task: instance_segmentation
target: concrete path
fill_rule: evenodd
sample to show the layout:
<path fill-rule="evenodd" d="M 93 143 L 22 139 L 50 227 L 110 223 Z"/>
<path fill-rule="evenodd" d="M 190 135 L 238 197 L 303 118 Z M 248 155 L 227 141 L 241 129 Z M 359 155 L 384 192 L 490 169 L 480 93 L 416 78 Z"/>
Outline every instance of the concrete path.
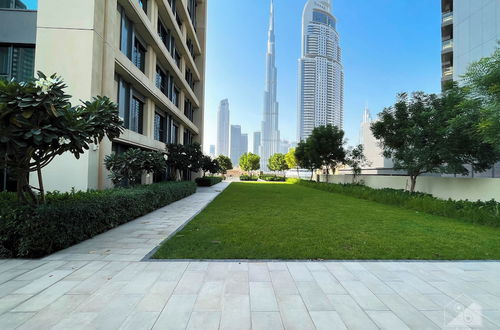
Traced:
<path fill-rule="evenodd" d="M 147 262 L 139 261 L 162 241 L 215 198 L 228 184 L 222 183 L 211 188 L 201 188 L 196 194 L 94 238 L 40 260 L 0 260 L 0 329 L 204 329 L 380 329 L 438 329 L 447 326 L 457 329 L 473 328 L 500 329 L 500 263 L 494 262 Z"/>

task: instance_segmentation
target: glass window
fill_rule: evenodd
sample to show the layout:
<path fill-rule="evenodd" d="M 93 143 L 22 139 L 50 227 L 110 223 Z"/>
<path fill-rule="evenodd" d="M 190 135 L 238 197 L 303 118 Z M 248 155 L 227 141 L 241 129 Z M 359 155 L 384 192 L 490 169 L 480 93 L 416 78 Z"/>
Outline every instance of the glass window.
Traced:
<path fill-rule="evenodd" d="M 146 50 L 145 48 L 137 38 L 135 38 L 133 52 L 132 57 L 132 61 L 140 70 L 144 72 L 145 68 L 145 58 Z"/>
<path fill-rule="evenodd" d="M 129 58 L 133 57 L 132 56 L 132 48 L 133 32 L 133 28 L 132 23 L 125 15 L 122 8 L 121 25 L 121 29 L 120 50 Z"/>
<path fill-rule="evenodd" d="M 1 48 L 0 46 L 0 78 L 9 79 L 10 66 L 9 63 L 9 57 L 10 47 L 6 47 L 2 46 Z"/>
<path fill-rule="evenodd" d="M 142 134 L 143 132 L 143 115 L 144 103 L 136 97 L 134 95 L 131 100 L 130 109 L 130 114 L 129 129 L 138 133 Z"/>
<path fill-rule="evenodd" d="M 147 14 L 147 0 L 138 0 L 139 4 L 146 14 Z"/>
<path fill-rule="evenodd" d="M 158 34 L 169 52 L 171 51 L 171 40 L 172 36 L 171 35 L 171 31 L 165 27 L 161 21 L 162 20 L 158 20 Z"/>
<path fill-rule="evenodd" d="M 180 95 L 179 89 L 175 86 L 174 85 L 172 98 L 171 100 L 174 104 L 175 106 L 179 107 L 179 101 Z"/>
<path fill-rule="evenodd" d="M 155 140 L 163 142 L 166 142 L 165 135 L 165 126 L 166 122 L 165 117 L 157 112 L 155 113 L 154 124 L 154 136 Z"/>
<path fill-rule="evenodd" d="M 119 114 L 120 118 L 124 121 L 125 127 L 126 128 L 128 128 L 129 118 L 130 96 L 130 85 L 121 79 L 120 79 L 119 83 L 118 96 L 118 102 Z"/>
<path fill-rule="evenodd" d="M 11 77 L 18 81 L 27 81 L 33 79 L 34 75 L 35 48 L 21 47 L 13 47 L 12 58 L 12 70 Z"/>
<path fill-rule="evenodd" d="M 173 122 L 172 126 L 172 130 L 171 143 L 176 144 L 180 143 L 179 142 L 179 137 L 178 139 L 179 131 L 179 125 L 175 122 Z"/>

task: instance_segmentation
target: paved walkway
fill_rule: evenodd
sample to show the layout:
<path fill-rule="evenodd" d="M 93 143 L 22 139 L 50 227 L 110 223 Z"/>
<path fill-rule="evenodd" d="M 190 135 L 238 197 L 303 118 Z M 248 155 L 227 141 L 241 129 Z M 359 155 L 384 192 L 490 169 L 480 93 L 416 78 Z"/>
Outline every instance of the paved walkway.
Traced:
<path fill-rule="evenodd" d="M 439 329 L 449 322 L 457 328 L 473 328 L 480 323 L 484 329 L 500 329 L 500 263 L 494 262 L 141 262 L 140 260 L 170 234 L 203 208 L 228 185 L 222 183 L 214 187 L 199 189 L 196 194 L 94 238 L 40 260 L 0 260 L 0 329 L 168 329 L 354 329 Z M 467 306 L 474 310 L 462 314 L 460 309 Z M 481 308 L 480 315 L 474 313 Z"/>

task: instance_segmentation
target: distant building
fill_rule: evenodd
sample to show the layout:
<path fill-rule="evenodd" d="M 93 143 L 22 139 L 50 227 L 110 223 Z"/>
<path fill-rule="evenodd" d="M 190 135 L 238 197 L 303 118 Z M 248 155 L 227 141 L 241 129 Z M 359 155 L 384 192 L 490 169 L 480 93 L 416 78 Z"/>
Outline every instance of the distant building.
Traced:
<path fill-rule="evenodd" d="M 280 142 L 280 153 L 284 154 L 288 153 L 288 152 L 291 147 L 291 143 L 287 140 L 283 140 L 281 141 Z"/>
<path fill-rule="evenodd" d="M 248 152 L 248 134 L 244 133 L 246 134 L 241 134 L 240 151 L 240 156 Z"/>
<path fill-rule="evenodd" d="M 344 76 L 341 61 L 341 49 L 339 45 L 339 35 L 336 29 L 336 19 L 332 14 L 331 0 L 309 0 L 305 6 L 302 18 L 302 53 L 299 63 L 299 92 L 298 115 L 298 128 L 297 137 L 298 141 L 307 139 L 315 127 L 331 124 L 343 129 L 343 113 L 344 101 L 343 97 L 344 83 Z"/>
<path fill-rule="evenodd" d="M 371 130 L 371 125 L 373 122 L 369 109 L 366 106 L 363 114 L 363 118 L 361 123 L 359 144 L 363 145 L 364 154 L 369 164 L 367 168 L 380 170 L 385 169 L 387 170 L 392 169 L 392 161 L 384 157 L 382 149 L 379 144 L 378 140 L 374 136 Z"/>
<path fill-rule="evenodd" d="M 216 152 L 217 156 L 223 154 L 221 155 L 229 156 L 230 150 L 229 151 L 230 145 L 230 116 L 229 103 L 227 99 L 223 99 L 220 103 L 218 110 L 217 117 L 217 133 Z"/>
<path fill-rule="evenodd" d="M 239 163 L 239 159 L 241 155 L 241 144 L 242 140 L 241 133 L 241 126 L 239 125 L 231 125 L 230 128 L 230 158 L 234 167 L 237 167 Z"/>
<path fill-rule="evenodd" d="M 215 150 L 216 150 L 215 145 L 210 145 L 209 148 L 209 156 L 211 156 L 213 158 L 217 157 L 219 155 L 216 155 Z"/>
<path fill-rule="evenodd" d="M 253 137 L 253 153 L 257 155 L 260 155 L 261 137 L 261 132 L 254 132 Z"/>
<path fill-rule="evenodd" d="M 441 51 L 442 67 L 442 81 L 443 85 L 449 81 L 460 81 L 460 77 L 466 72 L 468 67 L 471 63 L 492 55 L 495 50 L 500 39 L 500 0 L 442 0 L 442 21 L 441 25 L 442 47 Z M 469 177 L 500 177 L 500 164 L 496 164 L 494 168 L 482 173 L 470 173 Z"/>

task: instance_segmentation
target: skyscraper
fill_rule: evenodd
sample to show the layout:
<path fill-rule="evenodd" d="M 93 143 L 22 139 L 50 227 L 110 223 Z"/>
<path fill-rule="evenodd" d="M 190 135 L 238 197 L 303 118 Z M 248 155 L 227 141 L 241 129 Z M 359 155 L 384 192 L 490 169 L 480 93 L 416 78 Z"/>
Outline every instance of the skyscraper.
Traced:
<path fill-rule="evenodd" d="M 229 103 L 227 99 L 223 99 L 220 103 L 218 110 L 217 119 L 217 135 L 216 152 L 217 156 L 223 154 L 221 155 L 229 156 L 229 138 L 230 130 L 229 132 L 230 124 L 230 118 Z"/>
<path fill-rule="evenodd" d="M 274 7 L 273 0 L 271 0 L 270 17 L 266 61 L 266 80 L 264 98 L 263 117 L 261 134 L 261 169 L 266 170 L 269 157 L 279 151 L 280 137 L 278 122 L 278 116 L 279 110 L 277 100 L 277 70 L 275 64 L 275 45 L 274 22 Z"/>
<path fill-rule="evenodd" d="M 240 156 L 248 152 L 248 135 L 246 132 L 245 134 L 241 134 L 240 151 Z"/>
<path fill-rule="evenodd" d="M 261 132 L 254 132 L 253 137 L 253 153 L 257 155 L 260 155 L 261 137 Z"/>
<path fill-rule="evenodd" d="M 237 167 L 239 163 L 239 159 L 241 155 L 241 144 L 242 140 L 241 133 L 241 126 L 239 125 L 231 125 L 230 130 L 230 156 L 229 156 L 233 165 L 233 167 Z"/>
<path fill-rule="evenodd" d="M 341 62 L 341 50 L 339 46 L 339 36 L 336 30 L 336 19 L 332 14 L 331 0 L 308 0 L 303 12 L 302 39 L 302 55 L 299 61 L 299 89 L 298 112 L 298 141 L 306 139 L 315 127 L 330 124 L 343 128 L 343 95 L 344 83 L 343 68 Z"/>

